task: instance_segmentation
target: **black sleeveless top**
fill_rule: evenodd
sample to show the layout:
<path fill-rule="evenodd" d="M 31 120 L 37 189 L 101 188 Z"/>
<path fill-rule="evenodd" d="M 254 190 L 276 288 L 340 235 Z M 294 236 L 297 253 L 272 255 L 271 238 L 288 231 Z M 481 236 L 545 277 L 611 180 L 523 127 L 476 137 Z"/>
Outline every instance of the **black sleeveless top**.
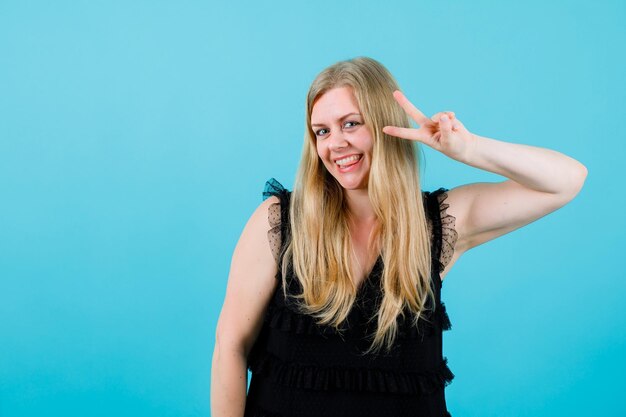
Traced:
<path fill-rule="evenodd" d="M 413 326 L 409 314 L 398 318 L 398 332 L 393 349 L 389 352 L 382 350 L 376 354 L 362 354 L 371 345 L 371 336 L 376 330 L 376 320 L 370 320 L 378 309 L 381 298 L 380 279 L 384 264 L 381 256 L 358 290 L 356 300 L 341 333 L 331 327 L 318 325 L 313 317 L 300 313 L 291 298 L 284 299 L 280 260 L 276 277 L 279 282 L 266 311 L 262 328 L 248 356 L 248 367 L 252 374 L 245 407 L 245 417 L 308 417 L 427 416 L 440 417 L 451 416 L 446 407 L 444 388 L 455 378 L 442 354 L 442 331 L 450 329 L 451 325 L 441 298 L 441 284 L 440 273 L 450 253 L 441 261 L 443 245 L 455 243 L 441 237 L 456 235 L 442 204 L 447 189 L 441 188 L 433 192 L 423 192 L 424 202 L 430 221 L 433 280 L 436 303 L 435 312 L 425 314 L 429 320 L 420 319 L 418 327 Z M 289 238 L 289 204 L 290 192 L 272 178 L 265 184 L 264 199 L 277 195 L 280 201 L 279 223 L 275 226 L 280 238 L 280 256 Z M 298 292 L 299 284 L 290 266 L 287 277 L 287 294 Z M 270 211 L 270 223 L 277 220 L 277 212 L 272 216 Z M 443 226 L 442 219 L 448 220 L 447 225 Z"/>

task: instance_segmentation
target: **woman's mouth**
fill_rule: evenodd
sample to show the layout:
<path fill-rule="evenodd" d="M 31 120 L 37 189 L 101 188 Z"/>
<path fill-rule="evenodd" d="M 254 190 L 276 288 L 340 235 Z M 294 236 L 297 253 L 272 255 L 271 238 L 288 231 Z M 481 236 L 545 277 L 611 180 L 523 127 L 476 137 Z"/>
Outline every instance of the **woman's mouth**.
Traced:
<path fill-rule="evenodd" d="M 357 155 L 353 155 L 335 161 L 338 168 L 339 172 L 349 172 L 355 170 L 359 166 L 362 159 L 362 155 L 361 154 Z"/>

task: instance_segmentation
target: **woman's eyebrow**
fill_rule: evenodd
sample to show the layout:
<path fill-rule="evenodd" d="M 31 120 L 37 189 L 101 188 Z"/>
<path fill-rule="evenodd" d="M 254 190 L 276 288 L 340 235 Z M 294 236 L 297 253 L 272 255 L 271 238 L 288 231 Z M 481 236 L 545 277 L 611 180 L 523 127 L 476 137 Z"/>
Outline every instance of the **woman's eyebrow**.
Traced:
<path fill-rule="evenodd" d="M 339 118 L 338 120 L 342 120 L 350 116 L 357 115 L 357 116 L 361 116 L 361 114 L 359 113 L 349 113 Z M 313 124 L 310 126 L 323 126 L 323 124 Z"/>

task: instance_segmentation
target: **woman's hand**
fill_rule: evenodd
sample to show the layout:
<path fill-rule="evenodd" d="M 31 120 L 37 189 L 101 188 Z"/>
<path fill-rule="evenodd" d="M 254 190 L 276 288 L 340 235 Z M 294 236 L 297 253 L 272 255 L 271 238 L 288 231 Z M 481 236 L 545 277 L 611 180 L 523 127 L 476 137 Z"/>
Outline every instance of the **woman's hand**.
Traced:
<path fill-rule="evenodd" d="M 454 112 L 439 112 L 429 119 L 409 101 L 403 93 L 397 90 L 392 94 L 396 100 L 400 105 L 419 126 L 419 128 L 404 128 L 392 126 L 385 126 L 382 131 L 389 135 L 401 138 L 419 141 L 441 152 L 449 157 L 459 161 L 464 162 L 470 160 L 468 156 L 473 150 L 476 140 L 475 136 L 467 130 L 461 122 L 455 118 Z"/>

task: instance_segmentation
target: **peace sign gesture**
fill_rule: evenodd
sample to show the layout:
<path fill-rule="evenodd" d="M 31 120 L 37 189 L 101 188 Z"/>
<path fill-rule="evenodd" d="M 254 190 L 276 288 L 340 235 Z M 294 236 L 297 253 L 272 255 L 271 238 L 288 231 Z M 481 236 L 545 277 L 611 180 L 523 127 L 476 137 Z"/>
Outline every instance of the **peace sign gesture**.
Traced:
<path fill-rule="evenodd" d="M 389 135 L 401 138 L 419 141 L 443 153 L 449 157 L 462 162 L 467 160 L 467 154 L 472 150 L 475 143 L 475 136 L 467 130 L 461 122 L 455 118 L 454 112 L 440 112 L 436 114 L 431 118 L 427 117 L 410 102 L 402 92 L 395 90 L 393 96 L 400 105 L 419 126 L 419 128 L 404 128 L 392 126 L 387 126 L 383 127 L 383 132 Z"/>

